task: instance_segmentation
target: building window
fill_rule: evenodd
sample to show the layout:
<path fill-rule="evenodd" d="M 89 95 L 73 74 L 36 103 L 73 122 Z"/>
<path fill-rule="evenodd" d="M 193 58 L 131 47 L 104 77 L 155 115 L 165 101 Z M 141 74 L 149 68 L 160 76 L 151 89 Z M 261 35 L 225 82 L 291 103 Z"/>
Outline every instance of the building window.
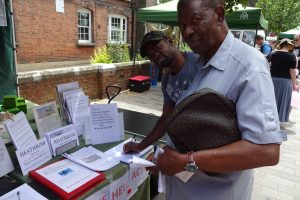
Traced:
<path fill-rule="evenodd" d="M 92 33 L 91 22 L 91 11 L 87 9 L 82 9 L 84 8 L 80 9 L 79 9 L 77 13 L 78 13 L 78 42 L 81 43 L 90 43 L 92 42 L 91 31 Z"/>
<path fill-rule="evenodd" d="M 108 32 L 108 41 L 112 43 L 126 43 L 127 41 L 127 18 L 123 16 L 119 15 L 109 15 Z"/>

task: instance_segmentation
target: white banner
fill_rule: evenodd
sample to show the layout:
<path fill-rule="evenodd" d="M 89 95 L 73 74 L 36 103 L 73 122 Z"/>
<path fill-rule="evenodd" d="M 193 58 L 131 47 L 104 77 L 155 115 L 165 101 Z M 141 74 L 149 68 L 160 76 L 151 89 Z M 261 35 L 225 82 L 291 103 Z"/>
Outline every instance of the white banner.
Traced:
<path fill-rule="evenodd" d="M 139 186 L 146 180 L 148 176 L 148 172 L 142 167 L 138 168 L 133 168 L 128 171 L 121 177 L 117 180 L 113 181 L 107 186 L 99 191 L 88 197 L 86 200 L 127 200 L 133 196 L 137 191 Z M 108 176 L 107 179 L 109 179 Z"/>

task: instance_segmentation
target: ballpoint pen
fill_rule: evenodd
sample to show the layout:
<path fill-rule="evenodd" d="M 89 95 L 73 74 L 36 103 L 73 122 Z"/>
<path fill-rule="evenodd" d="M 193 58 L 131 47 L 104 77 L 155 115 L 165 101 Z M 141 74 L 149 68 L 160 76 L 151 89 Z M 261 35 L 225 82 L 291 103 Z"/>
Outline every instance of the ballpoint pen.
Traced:
<path fill-rule="evenodd" d="M 134 135 L 131 141 L 131 142 L 135 142 L 135 139 L 136 135 Z"/>
<path fill-rule="evenodd" d="M 17 196 L 18 200 L 21 200 L 20 191 L 17 191 Z"/>

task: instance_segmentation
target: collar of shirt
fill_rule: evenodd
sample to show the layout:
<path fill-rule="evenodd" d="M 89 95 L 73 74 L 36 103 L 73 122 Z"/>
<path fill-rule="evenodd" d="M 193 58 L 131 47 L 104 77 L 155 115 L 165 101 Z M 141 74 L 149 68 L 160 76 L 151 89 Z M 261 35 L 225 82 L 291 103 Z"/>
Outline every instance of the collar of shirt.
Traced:
<path fill-rule="evenodd" d="M 207 65 L 203 65 L 202 69 L 206 68 L 210 66 L 222 71 L 225 69 L 228 58 L 230 53 L 230 49 L 232 48 L 234 40 L 235 39 L 232 33 L 229 31 L 227 35 L 221 45 L 217 51 L 213 56 L 206 64 Z M 204 63 L 204 61 L 199 59 L 199 63 Z"/>

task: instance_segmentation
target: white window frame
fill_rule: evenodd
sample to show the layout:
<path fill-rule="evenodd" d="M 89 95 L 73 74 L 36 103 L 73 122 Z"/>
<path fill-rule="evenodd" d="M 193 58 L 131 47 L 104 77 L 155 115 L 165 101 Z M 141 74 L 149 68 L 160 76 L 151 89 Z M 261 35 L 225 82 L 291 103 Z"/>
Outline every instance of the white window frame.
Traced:
<path fill-rule="evenodd" d="M 127 43 L 127 17 L 122 15 L 114 14 L 109 14 L 108 17 L 108 41 L 111 43 L 119 43 L 123 44 Z M 117 31 L 121 32 L 122 36 L 123 37 L 119 40 L 118 41 L 112 38 L 112 31 Z M 120 29 L 119 29 L 116 27 L 115 26 L 112 30 L 112 18 L 115 18 L 120 19 Z"/>
<path fill-rule="evenodd" d="M 76 38 L 78 39 L 78 43 L 92 43 L 92 25 L 91 16 L 92 12 L 90 10 L 83 8 L 81 8 L 77 10 L 77 27 L 78 27 L 77 31 L 77 35 L 78 37 L 79 31 L 78 29 L 82 27 L 84 28 L 88 28 L 88 40 L 79 39 L 79 37 Z M 78 24 L 78 13 L 87 13 L 89 16 L 89 25 L 87 26 L 83 26 Z"/>

